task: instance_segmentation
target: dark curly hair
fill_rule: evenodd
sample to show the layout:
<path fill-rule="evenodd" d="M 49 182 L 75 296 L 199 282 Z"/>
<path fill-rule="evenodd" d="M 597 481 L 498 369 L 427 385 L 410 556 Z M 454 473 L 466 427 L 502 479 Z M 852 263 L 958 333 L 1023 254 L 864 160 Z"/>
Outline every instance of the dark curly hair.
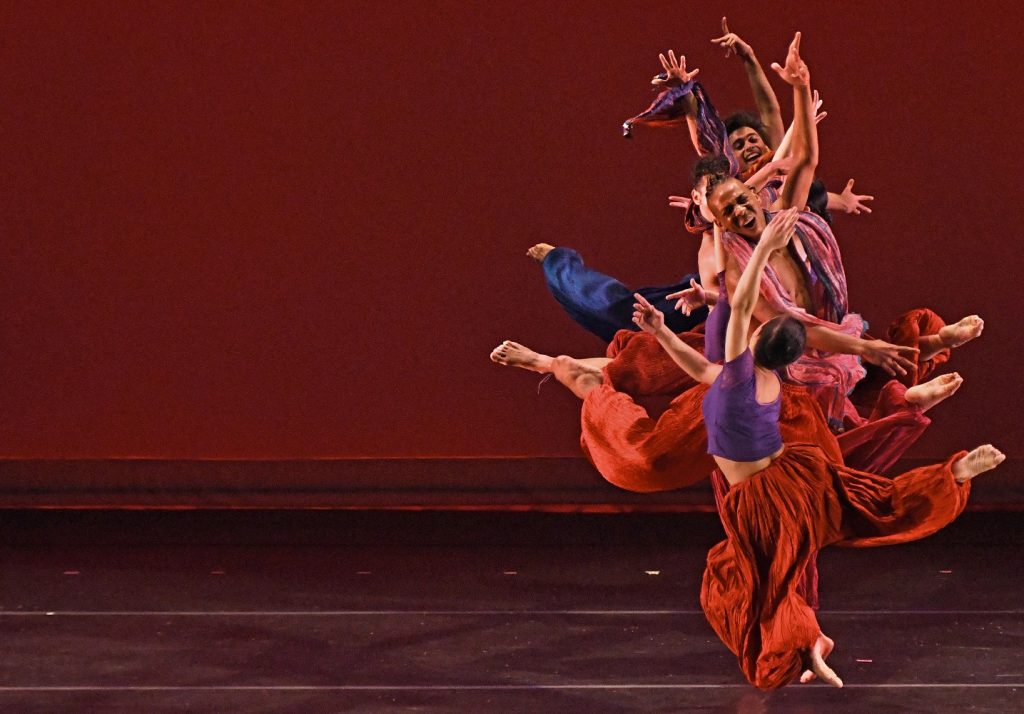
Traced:
<path fill-rule="evenodd" d="M 691 174 L 695 185 L 703 176 L 721 176 L 730 174 L 730 166 L 728 158 L 721 154 L 711 154 L 700 157 L 694 165 Z"/>
<path fill-rule="evenodd" d="M 768 369 L 777 370 L 797 360 L 803 353 L 806 341 L 806 329 L 803 323 L 793 317 L 785 316 L 779 316 L 764 324 L 754 349 L 754 359 L 757 364 Z"/>
<path fill-rule="evenodd" d="M 760 136 L 766 145 L 770 145 L 766 127 L 758 116 L 748 112 L 737 112 L 727 117 L 724 121 L 727 135 L 731 135 L 735 131 L 744 127 L 748 127 L 755 130 Z"/>
<path fill-rule="evenodd" d="M 730 179 L 738 180 L 727 172 L 723 174 L 715 173 L 708 175 L 705 194 L 709 201 L 715 189 Z"/>
<path fill-rule="evenodd" d="M 816 179 L 811 183 L 807 202 L 808 208 L 823 219 L 830 227 L 833 221 L 832 215 L 828 209 L 828 193 L 825 185 L 820 179 Z"/>

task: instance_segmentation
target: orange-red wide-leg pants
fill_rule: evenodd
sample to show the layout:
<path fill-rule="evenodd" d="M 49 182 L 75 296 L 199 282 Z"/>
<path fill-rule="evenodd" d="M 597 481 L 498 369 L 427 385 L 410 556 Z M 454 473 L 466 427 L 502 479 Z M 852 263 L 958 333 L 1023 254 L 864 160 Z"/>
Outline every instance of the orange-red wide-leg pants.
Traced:
<path fill-rule="evenodd" d="M 803 652 L 813 645 L 821 631 L 813 611 L 797 590 L 806 567 L 816 551 L 830 544 L 863 547 L 902 543 L 929 535 L 954 520 L 965 507 L 971 485 L 955 483 L 951 464 L 966 452 L 957 454 L 944 463 L 920 468 L 890 479 L 833 464 L 815 444 L 793 444 L 766 469 L 730 489 L 723 502 L 721 514 L 727 538 L 710 550 L 701 591 L 701 603 L 712 627 L 737 658 L 744 676 L 759 689 L 775 689 L 793 681 L 803 669 Z"/>

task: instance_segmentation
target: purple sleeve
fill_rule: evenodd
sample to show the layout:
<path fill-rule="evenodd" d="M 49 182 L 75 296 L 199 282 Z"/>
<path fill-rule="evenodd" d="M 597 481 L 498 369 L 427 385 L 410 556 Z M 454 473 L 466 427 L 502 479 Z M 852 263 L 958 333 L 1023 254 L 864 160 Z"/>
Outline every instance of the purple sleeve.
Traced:
<path fill-rule="evenodd" d="M 754 382 L 754 363 L 752 353 L 748 347 L 742 354 L 730 361 L 724 363 L 720 379 L 722 380 L 721 388 L 725 389 L 732 389 L 744 384 Z"/>

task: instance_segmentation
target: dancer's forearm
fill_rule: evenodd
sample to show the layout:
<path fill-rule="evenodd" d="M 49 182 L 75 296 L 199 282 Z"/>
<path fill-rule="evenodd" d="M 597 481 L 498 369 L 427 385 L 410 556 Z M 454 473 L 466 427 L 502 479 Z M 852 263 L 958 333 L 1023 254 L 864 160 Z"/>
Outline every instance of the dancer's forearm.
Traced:
<path fill-rule="evenodd" d="M 783 137 L 784 132 L 780 106 L 776 96 L 762 68 L 755 55 L 751 52 L 748 57 L 745 57 L 743 63 L 760 117 L 769 137 L 769 144 L 772 149 L 778 147 Z"/>
<path fill-rule="evenodd" d="M 761 278 L 765 267 L 772 251 L 766 248 L 765 243 L 759 243 L 755 248 L 737 283 L 734 293 L 730 295 L 731 312 L 726 331 L 725 344 L 725 360 L 730 361 L 741 355 L 746 348 L 751 318 L 758 301 Z"/>
<path fill-rule="evenodd" d="M 817 325 L 815 326 L 807 326 L 806 332 L 807 336 L 806 343 L 808 347 L 825 352 L 856 355 L 861 356 L 864 351 L 864 347 L 866 343 L 863 339 L 842 333 L 824 326 Z"/>
<path fill-rule="evenodd" d="M 762 244 L 758 244 L 755 248 L 737 283 L 734 293 L 730 297 L 730 304 L 732 312 L 732 319 L 746 320 L 747 324 L 744 328 L 745 333 L 759 296 L 761 277 L 772 251 L 765 249 Z"/>
<path fill-rule="evenodd" d="M 676 364 L 695 380 L 699 382 L 709 384 L 713 382 L 720 368 L 709 361 L 699 352 L 695 350 L 678 338 L 673 332 L 663 325 L 655 334 L 658 341 Z"/>

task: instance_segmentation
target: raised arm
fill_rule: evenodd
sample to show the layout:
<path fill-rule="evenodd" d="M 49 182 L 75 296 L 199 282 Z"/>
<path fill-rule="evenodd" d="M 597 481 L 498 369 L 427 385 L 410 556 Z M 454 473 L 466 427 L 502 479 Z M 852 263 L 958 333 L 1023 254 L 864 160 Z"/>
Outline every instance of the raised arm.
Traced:
<path fill-rule="evenodd" d="M 652 85 L 661 89 L 683 87 L 692 83 L 693 79 L 699 72 L 699 68 L 687 72 L 685 55 L 680 55 L 678 60 L 673 50 L 668 50 L 668 55 L 659 54 L 659 59 L 664 70 L 662 74 L 656 75 L 651 81 Z M 692 143 L 697 151 L 701 154 L 700 130 L 697 119 L 699 109 L 695 95 L 691 91 L 685 93 L 681 100 L 686 108 L 686 119 Z"/>
<path fill-rule="evenodd" d="M 651 122 L 659 114 L 677 115 L 684 110 L 692 142 L 699 155 L 720 154 L 726 156 L 730 163 L 730 173 L 736 173 L 738 165 L 729 143 L 724 124 L 703 87 L 694 80 L 700 69 L 687 70 L 685 56 L 681 55 L 677 58 L 673 50 L 669 50 L 667 55 L 658 55 L 664 71 L 651 80 L 652 85 L 663 90 L 648 111 L 624 123 L 624 129 L 627 136 L 633 123 L 639 121 Z"/>
<path fill-rule="evenodd" d="M 779 103 L 764 72 L 751 47 L 737 35 L 729 30 L 726 17 L 722 17 L 723 36 L 712 39 L 711 41 L 726 49 L 726 57 L 733 53 L 742 60 L 760 117 L 768 134 L 769 144 L 772 148 L 778 147 L 784 135 L 783 123 Z"/>
<path fill-rule="evenodd" d="M 792 146 L 793 134 L 793 123 L 787 129 L 785 135 L 775 151 L 775 160 L 781 160 L 786 159 L 790 154 Z M 814 90 L 812 94 L 813 109 L 815 126 L 829 116 L 827 112 L 820 111 L 823 103 L 818 91 Z"/>
<path fill-rule="evenodd" d="M 635 293 L 633 322 L 644 331 L 655 335 L 660 343 L 676 364 L 695 380 L 710 385 L 721 370 L 720 366 L 710 362 L 699 352 L 688 346 L 665 326 L 663 313 L 655 308 L 641 294 Z"/>
<path fill-rule="evenodd" d="M 760 296 L 760 285 L 764 269 L 773 251 L 785 247 L 792 237 L 799 212 L 796 208 L 791 208 L 775 214 L 767 225 L 737 283 L 735 290 L 729 297 L 731 312 L 726 332 L 725 347 L 725 361 L 731 361 L 747 350 L 750 321 Z"/>
<path fill-rule="evenodd" d="M 801 35 L 798 31 L 790 45 L 785 66 L 773 63 L 772 68 L 788 83 L 793 87 L 794 107 L 794 118 L 792 130 L 792 144 L 791 153 L 794 163 L 783 189 L 779 205 L 784 208 L 793 207 L 803 208 L 806 204 L 810 188 L 818 162 L 818 145 L 812 98 L 809 85 L 810 81 L 809 71 L 799 54 Z"/>

